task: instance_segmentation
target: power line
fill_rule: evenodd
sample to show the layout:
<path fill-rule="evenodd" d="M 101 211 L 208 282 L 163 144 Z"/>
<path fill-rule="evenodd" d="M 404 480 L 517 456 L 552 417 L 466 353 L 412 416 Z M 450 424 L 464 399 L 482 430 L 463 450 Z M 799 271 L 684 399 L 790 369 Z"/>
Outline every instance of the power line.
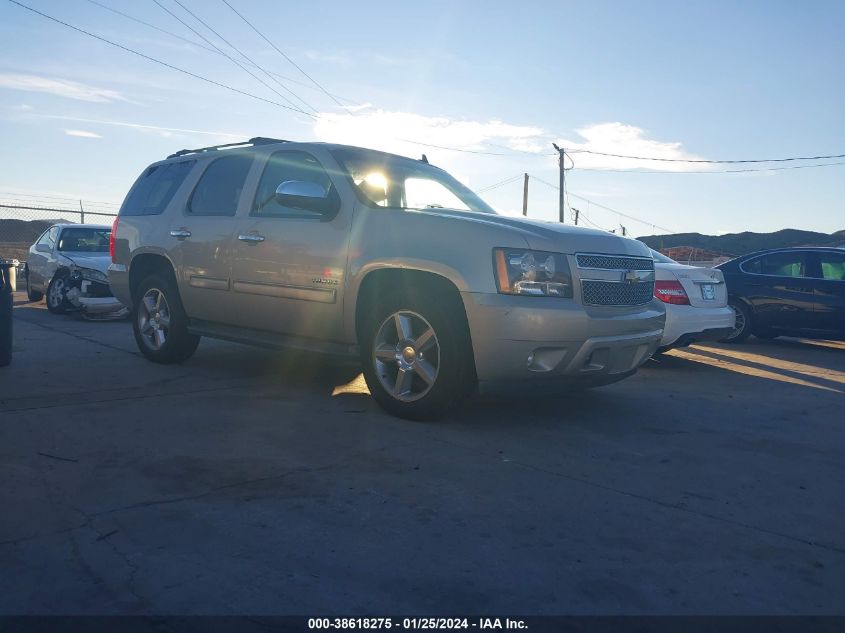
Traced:
<path fill-rule="evenodd" d="M 156 5 L 208 44 L 213 47 L 221 54 L 243 71 L 247 73 L 290 105 L 304 114 L 310 114 L 300 109 L 293 101 L 282 94 L 240 63 L 217 46 L 210 40 L 200 33 L 181 18 L 165 6 L 158 0 L 152 0 Z"/>
<path fill-rule="evenodd" d="M 293 60 L 282 51 L 260 31 L 245 17 L 239 12 L 226 0 L 222 0 L 229 8 L 257 34 L 275 50 L 301 73 L 330 98 L 340 107 L 346 109 L 346 106 L 339 101 L 327 90 Z"/>
<path fill-rule="evenodd" d="M 646 221 L 634 216 L 622 212 L 596 202 L 592 200 L 576 194 L 569 192 L 571 196 L 589 203 L 595 206 L 642 224 L 648 226 L 656 227 L 669 233 L 675 233 L 676 231 L 659 225 L 655 223 Z M 558 191 L 559 187 L 532 174 L 531 176 L 538 181 Z"/>
<path fill-rule="evenodd" d="M 8 0 L 9 2 L 58 24 L 62 25 L 83 34 L 135 55 L 142 58 L 199 80 L 266 103 L 315 118 L 314 115 L 294 107 L 289 106 L 231 86 L 214 80 L 166 62 L 110 40 L 68 23 L 15 0 Z"/>
<path fill-rule="evenodd" d="M 606 169 L 596 168 L 579 168 L 579 171 L 624 173 L 645 174 L 713 174 L 736 173 L 761 172 L 814 168 L 841 165 L 845 165 L 845 161 L 838 162 L 791 166 L 781 167 L 716 170 L 700 170 L 678 171 L 652 170 L 626 169 L 614 169 L 610 168 Z"/>
<path fill-rule="evenodd" d="M 230 42 L 192 11 L 185 6 L 180 0 L 174 0 L 179 6 L 193 17 L 226 44 L 238 53 L 251 64 L 257 68 L 273 81 L 299 101 L 306 107 L 311 109 L 313 112 L 317 112 L 316 108 L 304 100 L 297 94 L 293 91 L 285 86 L 260 65 L 248 56 L 241 50 Z"/>
<path fill-rule="evenodd" d="M 90 3 L 135 22 L 165 34 L 171 37 L 217 55 L 224 55 L 220 51 L 205 45 L 201 43 L 168 30 L 162 28 L 119 10 L 101 3 L 96 0 L 86 0 Z M 320 90 L 313 86 L 284 75 L 271 71 L 264 71 L 280 79 L 311 90 Z M 338 96 L 351 103 L 358 104 L 353 100 Z"/>
<path fill-rule="evenodd" d="M 845 154 L 801 157 L 776 158 L 772 159 L 724 160 L 696 159 L 680 159 L 648 157 L 607 153 L 584 149 L 570 149 L 569 152 L 574 153 L 582 153 L 635 160 L 640 160 L 666 162 L 695 163 L 726 164 L 760 163 L 775 162 L 783 162 L 813 160 L 819 160 L 845 158 Z"/>
<path fill-rule="evenodd" d="M 60 200 L 69 202 L 74 204 L 78 204 L 80 198 L 77 198 L 65 196 L 62 197 L 43 194 L 31 194 L 15 192 L 0 192 L 0 196 L 10 196 L 14 198 L 33 198 L 41 200 L 43 199 Z M 83 199 L 86 204 L 93 204 L 111 206 L 120 206 L 120 203 L 100 201 L 87 201 Z"/>
<path fill-rule="evenodd" d="M 495 189 L 505 185 L 523 178 L 523 174 L 520 174 L 479 189 L 474 192 L 476 193 L 481 193 Z"/>

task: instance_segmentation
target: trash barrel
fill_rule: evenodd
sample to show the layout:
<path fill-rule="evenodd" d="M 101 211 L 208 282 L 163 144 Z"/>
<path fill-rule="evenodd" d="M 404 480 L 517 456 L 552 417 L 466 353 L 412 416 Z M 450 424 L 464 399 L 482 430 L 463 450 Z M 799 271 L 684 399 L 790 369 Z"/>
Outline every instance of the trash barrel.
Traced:
<path fill-rule="evenodd" d="M 11 361 L 13 330 L 12 322 L 13 294 L 16 289 L 16 273 L 18 264 L 17 260 L 0 259 L 0 367 L 9 365 Z"/>

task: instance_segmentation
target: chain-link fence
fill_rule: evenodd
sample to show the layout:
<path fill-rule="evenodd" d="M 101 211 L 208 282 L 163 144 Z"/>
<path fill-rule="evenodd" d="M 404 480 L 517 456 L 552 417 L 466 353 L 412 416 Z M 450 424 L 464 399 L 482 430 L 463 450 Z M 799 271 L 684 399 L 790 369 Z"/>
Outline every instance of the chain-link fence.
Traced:
<path fill-rule="evenodd" d="M 113 203 L 97 202 L 89 202 L 49 196 L 26 196 L 22 194 L 0 194 L 0 259 L 18 259 L 21 263 L 20 271 L 27 258 L 29 249 L 43 232 L 55 224 L 62 223 L 101 224 L 110 225 L 117 214 L 118 205 Z"/>

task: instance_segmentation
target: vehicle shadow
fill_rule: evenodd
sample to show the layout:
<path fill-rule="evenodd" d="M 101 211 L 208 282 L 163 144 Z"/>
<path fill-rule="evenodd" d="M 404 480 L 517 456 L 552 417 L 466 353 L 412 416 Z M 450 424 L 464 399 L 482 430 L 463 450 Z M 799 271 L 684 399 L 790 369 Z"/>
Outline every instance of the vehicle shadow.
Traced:
<path fill-rule="evenodd" d="M 648 362 L 647 368 L 659 371 L 700 370 L 702 365 L 721 370 L 758 378 L 836 392 L 845 393 L 845 366 L 840 357 L 823 354 L 812 354 L 811 358 L 801 357 L 800 360 L 813 362 L 799 362 L 791 348 L 780 349 L 771 345 L 759 346 L 752 348 L 733 346 L 700 346 L 696 345 L 672 351 Z"/>

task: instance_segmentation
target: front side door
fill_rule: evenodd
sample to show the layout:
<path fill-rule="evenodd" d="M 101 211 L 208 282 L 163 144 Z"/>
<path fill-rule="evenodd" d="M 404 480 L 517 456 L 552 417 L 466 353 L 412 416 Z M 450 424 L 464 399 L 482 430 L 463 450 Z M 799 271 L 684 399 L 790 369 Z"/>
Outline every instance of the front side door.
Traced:
<path fill-rule="evenodd" d="M 340 340 L 344 280 L 352 205 L 347 199 L 330 215 L 279 204 L 274 195 L 280 183 L 293 181 L 316 183 L 331 197 L 342 200 L 324 165 L 311 153 L 294 150 L 281 150 L 267 156 L 260 174 L 248 217 L 243 218 L 236 230 L 232 274 L 233 294 L 240 324 L 256 329 L 297 336 L 328 340 Z"/>
<path fill-rule="evenodd" d="M 814 275 L 818 277 L 815 281 L 815 302 L 814 319 L 816 329 L 832 333 L 838 337 L 845 336 L 845 252 L 818 252 L 814 253 L 816 260 Z"/>
<path fill-rule="evenodd" d="M 46 293 L 46 287 L 55 271 L 55 266 L 50 264 L 53 262 L 55 248 L 60 229 L 58 226 L 53 226 L 42 235 L 28 253 L 27 268 L 31 287 L 35 290 Z"/>
<path fill-rule="evenodd" d="M 748 297 L 753 306 L 756 325 L 763 328 L 794 330 L 812 327 L 814 303 L 814 282 L 808 275 L 808 253 L 804 251 L 792 250 L 766 254 L 742 264 L 743 271 L 747 273 L 745 281 L 748 289 Z"/>
<path fill-rule="evenodd" d="M 232 303 L 231 280 L 232 243 L 238 208 L 253 158 L 249 152 L 234 152 L 210 161 L 202 173 L 185 202 L 184 213 L 175 213 L 170 227 L 171 253 L 179 271 L 180 291 L 186 312 L 190 318 L 231 324 L 235 319 Z"/>

